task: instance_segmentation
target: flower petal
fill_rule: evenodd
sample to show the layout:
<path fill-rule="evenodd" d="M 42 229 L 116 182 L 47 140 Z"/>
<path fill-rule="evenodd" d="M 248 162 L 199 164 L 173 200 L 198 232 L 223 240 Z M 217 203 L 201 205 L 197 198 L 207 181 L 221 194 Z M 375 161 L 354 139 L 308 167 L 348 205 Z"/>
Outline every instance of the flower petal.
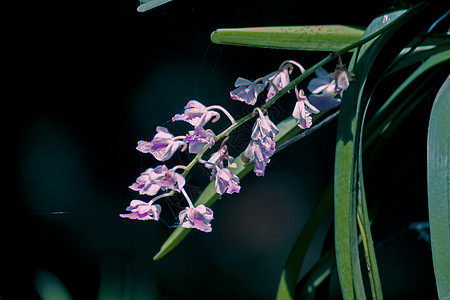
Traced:
<path fill-rule="evenodd" d="M 309 83 L 307 87 L 310 92 L 314 94 L 320 93 L 330 85 L 330 83 L 328 80 L 321 78 L 313 78 Z"/>
<path fill-rule="evenodd" d="M 238 87 L 244 85 L 249 85 L 253 82 L 251 81 L 241 77 L 238 77 L 235 83 L 235 87 Z"/>
<path fill-rule="evenodd" d="M 331 73 L 327 71 L 323 68 L 322 67 L 318 68 L 315 72 L 315 73 L 318 78 L 322 78 L 330 80 L 328 82 L 328 84 L 332 80 L 330 76 Z"/>

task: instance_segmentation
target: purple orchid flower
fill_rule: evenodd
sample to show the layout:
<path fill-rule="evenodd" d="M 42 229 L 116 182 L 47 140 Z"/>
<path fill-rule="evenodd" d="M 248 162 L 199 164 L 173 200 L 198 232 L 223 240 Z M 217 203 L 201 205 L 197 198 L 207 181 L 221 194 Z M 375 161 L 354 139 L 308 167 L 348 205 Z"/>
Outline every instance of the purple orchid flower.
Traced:
<path fill-rule="evenodd" d="M 182 189 L 185 184 L 185 178 L 181 175 L 175 172 L 176 168 L 168 169 L 165 165 L 161 165 L 154 168 L 149 168 L 144 172 L 136 179 L 136 183 L 133 183 L 129 188 L 133 190 L 138 191 L 141 195 L 144 194 L 151 196 L 155 195 L 160 189 L 165 190 L 170 189 L 178 192 Z"/>
<path fill-rule="evenodd" d="M 275 136 L 279 131 L 277 127 L 272 123 L 268 116 L 265 116 L 261 110 L 258 107 L 257 110 L 259 114 L 259 118 L 256 121 L 253 128 L 251 138 L 252 139 L 244 152 L 244 156 L 250 160 L 254 160 L 255 164 L 254 171 L 257 176 L 264 176 L 265 169 L 270 160 L 269 158 L 272 156 L 275 151 Z"/>
<path fill-rule="evenodd" d="M 308 85 L 308 90 L 312 93 L 309 97 L 309 100 L 312 105 L 319 110 L 328 110 L 336 107 L 341 104 L 341 99 L 337 97 L 335 92 L 336 88 L 335 80 L 332 78 L 333 74 L 328 72 L 323 68 L 320 68 L 315 71 L 317 77 L 311 80 Z M 342 93 L 339 95 L 342 96 Z"/>
<path fill-rule="evenodd" d="M 221 169 L 224 168 L 224 160 L 226 160 L 229 168 L 235 168 L 238 166 L 237 165 L 234 161 L 234 157 L 230 156 L 228 153 L 228 149 L 225 143 L 229 138 L 230 137 L 226 137 L 222 142 L 222 143 L 218 151 L 212 154 L 208 161 L 205 161 L 201 160 L 202 163 L 204 163 L 205 167 L 211 169 L 211 173 L 210 180 L 212 180 L 217 177 L 216 176 L 217 172 L 217 168 Z"/>
<path fill-rule="evenodd" d="M 132 212 L 128 214 L 120 214 L 120 217 L 125 218 L 140 220 L 154 220 L 158 222 L 161 209 L 161 206 L 157 204 L 153 205 L 151 200 L 149 203 L 139 200 L 132 200 L 130 204 L 125 210 Z"/>
<path fill-rule="evenodd" d="M 186 209 L 180 212 L 179 216 L 179 220 L 182 228 L 192 228 L 197 229 L 204 232 L 211 232 L 212 228 L 210 223 L 213 218 L 213 211 L 209 208 L 204 205 L 199 205 L 196 207 L 186 207 Z"/>
<path fill-rule="evenodd" d="M 273 140 L 278 133 L 279 131 L 278 129 L 269 118 L 266 114 L 265 116 L 261 110 L 262 109 L 256 108 L 259 114 L 259 118 L 256 121 L 252 131 L 251 138 L 253 140 L 260 139 L 269 138 Z"/>
<path fill-rule="evenodd" d="M 255 81 L 251 81 L 240 77 L 236 80 L 235 85 L 236 89 L 230 92 L 231 99 L 241 101 L 247 103 L 245 104 L 254 105 L 256 102 L 259 94 L 263 91 L 265 86 L 268 82 L 257 83 L 264 80 L 261 78 Z"/>
<path fill-rule="evenodd" d="M 184 141 L 185 142 L 189 144 L 189 153 L 193 153 L 195 154 L 200 153 L 206 144 L 208 144 L 210 148 L 214 145 L 215 141 L 215 135 L 213 131 L 209 129 L 207 130 L 203 129 L 203 127 L 195 127 L 195 129 L 191 131 L 188 132 Z"/>
<path fill-rule="evenodd" d="M 270 161 L 270 157 L 274 154 L 275 150 L 275 142 L 269 138 L 262 139 L 252 140 L 244 152 L 245 157 L 251 160 L 255 161 L 254 173 L 258 176 L 264 176 L 266 166 Z"/>
<path fill-rule="evenodd" d="M 215 184 L 216 192 L 220 194 L 221 195 L 224 193 L 232 194 L 235 193 L 239 193 L 240 191 L 239 181 L 239 177 L 237 176 L 228 169 L 226 168 L 222 168 L 216 167 Z"/>
<path fill-rule="evenodd" d="M 217 121 L 220 117 L 220 114 L 216 112 L 210 110 L 199 102 L 194 100 L 190 100 L 187 104 L 184 109 L 183 114 L 177 114 L 172 118 L 172 122 L 179 121 L 185 121 L 189 123 L 195 127 L 202 127 L 212 118 L 214 118 L 213 122 Z"/>
<path fill-rule="evenodd" d="M 273 98 L 278 92 L 280 90 L 287 86 L 290 82 L 290 78 L 289 76 L 292 71 L 292 65 L 288 64 L 283 65 L 280 68 L 280 70 L 269 74 L 269 79 L 270 87 L 267 94 L 266 102 L 267 102 Z"/>
<path fill-rule="evenodd" d="M 164 127 L 158 126 L 156 129 L 157 133 L 151 142 L 139 141 L 136 149 L 144 153 L 151 153 L 157 160 L 161 161 L 165 161 L 171 158 L 180 146 L 186 147 L 186 143 L 180 140 L 185 137 L 175 137 Z"/>
<path fill-rule="evenodd" d="M 320 111 L 309 102 L 303 91 L 303 90 L 298 91 L 295 87 L 295 92 L 298 100 L 295 105 L 292 115 L 299 123 L 300 124 L 298 126 L 302 129 L 310 128 L 312 124 L 312 120 L 311 113 L 315 113 L 316 114 L 320 112 Z"/>
<path fill-rule="evenodd" d="M 354 79 L 354 75 L 352 72 L 348 71 L 345 64 L 344 65 L 340 56 L 338 58 L 338 63 L 336 66 L 335 72 L 333 74 L 336 84 L 335 89 L 335 93 L 337 94 L 339 93 L 342 98 L 342 93 L 348 88 L 350 84 L 349 81 L 351 81 Z"/>

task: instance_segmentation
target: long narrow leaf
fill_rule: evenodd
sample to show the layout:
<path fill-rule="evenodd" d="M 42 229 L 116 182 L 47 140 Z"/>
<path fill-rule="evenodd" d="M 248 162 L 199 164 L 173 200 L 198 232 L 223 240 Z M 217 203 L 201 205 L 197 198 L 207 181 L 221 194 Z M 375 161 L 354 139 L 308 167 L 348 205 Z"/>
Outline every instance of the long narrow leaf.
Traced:
<path fill-rule="evenodd" d="M 364 142 L 371 142 L 384 132 L 398 115 L 402 111 L 409 106 L 411 102 L 415 100 L 423 90 L 423 87 L 429 86 L 433 79 L 432 73 L 443 67 L 450 59 L 450 50 L 445 50 L 430 57 L 411 74 L 394 92 L 377 112 L 367 126 L 368 131 L 372 134 L 366 138 Z"/>
<path fill-rule="evenodd" d="M 358 113 L 358 87 L 347 90 L 347 95 L 354 95 L 351 97 L 344 97 L 345 102 L 342 104 L 338 128 L 338 141 L 336 147 L 335 170 L 334 184 L 335 184 L 334 194 L 335 204 L 335 236 L 336 260 L 341 288 L 344 299 L 354 299 L 355 291 L 358 298 L 364 298 L 364 288 L 362 282 L 362 277 L 360 272 L 357 236 L 356 218 L 355 179 L 356 175 L 355 148 L 355 141 L 353 137 L 357 135 Z M 351 102 L 351 98 L 355 99 Z"/>
<path fill-rule="evenodd" d="M 364 31 L 358 28 L 340 25 L 313 25 L 311 26 L 265 27 L 218 29 L 212 33 L 211 39 L 214 43 L 221 44 L 244 46 L 280 49 L 301 50 L 334 51 L 341 49 L 351 44 L 360 40 Z"/>
<path fill-rule="evenodd" d="M 419 14 L 426 6 L 422 5 L 398 16 L 399 22 L 387 31 L 363 51 L 364 55 L 360 59 L 356 58 L 352 62 L 356 62 L 354 71 L 357 77 L 357 81 L 346 93 L 342 102 L 341 113 L 339 120 L 336 150 L 335 171 L 335 237 L 337 269 L 344 299 L 365 299 L 364 285 L 363 285 L 357 244 L 356 207 L 359 200 L 364 200 L 364 190 L 362 185 L 362 174 L 359 162 L 360 137 L 362 122 L 362 113 L 378 81 L 382 76 L 384 71 L 416 33 L 424 28 L 417 21 L 420 17 L 425 18 L 430 16 L 423 13 Z M 366 230 L 370 230 L 369 224 L 362 224 Z M 366 262 L 370 265 L 377 262 L 370 259 Z M 379 26 L 385 26 L 385 22 L 379 22 Z M 373 290 L 374 296 L 380 293 Z M 383 16 L 383 20 L 390 18 Z M 363 222 L 369 222 L 365 218 Z M 375 25 L 373 30 L 377 30 Z"/>
<path fill-rule="evenodd" d="M 439 91 L 432 108 L 429 124 L 428 139 L 428 200 L 430 229 L 433 263 L 437 286 L 439 299 L 444 300 L 450 299 L 450 75 Z"/>
<path fill-rule="evenodd" d="M 357 190 L 357 155 L 360 127 L 361 93 L 367 78 L 368 70 L 375 59 L 374 55 L 369 55 L 365 53 L 372 48 L 365 46 L 358 54 L 364 54 L 360 60 L 356 52 L 352 59 L 352 64 L 356 63 L 355 71 L 358 81 L 352 84 L 344 96 L 338 128 L 335 161 L 334 193 L 335 209 L 335 235 L 336 261 L 341 288 L 344 299 L 354 299 L 356 294 L 357 298 L 365 298 L 364 288 L 360 269 L 357 236 L 356 212 Z M 394 13 L 377 18 L 369 26 L 365 34 L 369 35 L 388 24 L 382 20 L 392 20 L 400 16 L 404 13 L 394 12 Z"/>

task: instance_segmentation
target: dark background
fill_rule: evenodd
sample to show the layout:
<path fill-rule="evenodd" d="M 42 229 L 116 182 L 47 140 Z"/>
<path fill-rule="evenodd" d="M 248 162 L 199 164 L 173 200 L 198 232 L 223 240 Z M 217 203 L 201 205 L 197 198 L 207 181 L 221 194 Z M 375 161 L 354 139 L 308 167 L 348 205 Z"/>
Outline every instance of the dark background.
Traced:
<path fill-rule="evenodd" d="M 251 174 L 241 181 L 242 193 L 224 197 L 214 205 L 213 233 L 194 232 L 170 254 L 157 263 L 151 259 L 171 232 L 176 216 L 165 201 L 162 222 L 124 220 L 118 217 L 137 194 L 127 188 L 142 171 L 157 164 L 154 159 L 135 150 L 138 139 L 151 140 L 156 126 L 165 124 L 175 136 L 185 134 L 186 126 L 165 123 L 191 99 L 196 99 L 206 105 L 224 105 L 236 118 L 249 112 L 247 105 L 229 100 L 228 94 L 238 76 L 254 79 L 274 71 L 284 59 L 295 59 L 308 69 L 327 53 L 242 48 L 211 44 L 208 35 L 217 28 L 286 25 L 335 24 L 367 26 L 374 17 L 391 9 L 391 1 L 370 1 L 361 5 L 361 1 L 174 1 L 144 14 L 136 13 L 137 1 L 44 2 L 18 3 L 11 11 L 14 17 L 6 36 L 8 54 L 5 58 L 6 88 L 4 94 L 3 121 L 7 192 L 2 201 L 2 255 L 0 295 L 2 299 L 31 299 L 39 297 L 35 289 L 56 276 L 74 299 L 274 299 L 281 271 L 291 247 L 333 171 L 336 126 L 335 122 L 272 158 L 263 179 Z M 426 128 L 429 111 L 427 107 L 415 116 L 414 131 L 405 137 L 419 140 L 412 155 L 415 159 L 414 180 L 400 180 L 397 192 L 388 196 L 389 208 L 378 221 L 379 231 L 374 230 L 375 243 L 380 245 L 377 254 L 386 299 L 431 299 L 436 296 L 429 245 L 414 231 L 405 230 L 410 222 L 426 221 Z M 295 103 L 291 94 L 270 110 L 275 123 L 290 115 Z M 317 260 L 332 216 L 322 226 L 302 274 Z M 197 170 L 188 183 L 189 192 L 194 196 L 206 185 L 204 172 Z M 241 136 L 252 130 L 250 125 L 242 128 L 230 143 L 234 156 L 246 146 Z M 392 157 L 384 157 L 395 168 L 396 159 L 403 156 L 405 148 L 399 143 L 392 145 Z M 330 284 L 333 297 L 341 297 L 335 273 Z M 171 160 L 167 165 L 189 162 L 189 157 L 184 154 Z M 372 174 L 375 179 L 385 175 L 386 169 L 379 168 Z M 228 125 L 222 119 L 215 127 L 216 132 Z"/>

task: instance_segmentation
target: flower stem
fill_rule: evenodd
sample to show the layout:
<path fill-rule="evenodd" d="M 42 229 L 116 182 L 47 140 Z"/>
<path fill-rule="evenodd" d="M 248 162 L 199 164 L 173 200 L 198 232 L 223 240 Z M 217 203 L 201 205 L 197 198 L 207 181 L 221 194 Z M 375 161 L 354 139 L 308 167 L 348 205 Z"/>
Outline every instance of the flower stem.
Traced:
<path fill-rule="evenodd" d="M 185 166 L 181 165 L 178 165 L 172 168 L 173 172 L 174 171 L 178 169 L 188 170 L 186 169 L 189 169 Z"/>
<path fill-rule="evenodd" d="M 215 106 L 210 106 L 206 109 L 209 110 L 219 110 L 223 112 L 229 119 L 232 124 L 236 123 L 236 121 L 235 120 L 227 110 L 221 106 L 217 105 L 213 105 Z"/>
<path fill-rule="evenodd" d="M 284 61 L 280 66 L 280 69 L 287 64 L 292 64 L 296 66 L 300 69 L 301 73 L 305 72 L 305 70 L 303 66 L 297 62 L 293 60 L 288 60 Z"/>
<path fill-rule="evenodd" d="M 153 198 L 152 200 L 148 202 L 150 205 L 154 203 L 156 201 L 164 197 L 168 197 L 174 195 L 174 191 L 172 191 L 165 194 L 162 194 L 158 196 Z"/>
<path fill-rule="evenodd" d="M 183 187 L 181 190 L 181 191 L 185 197 L 188 203 L 190 208 L 194 208 L 194 206 L 191 200 L 184 189 Z"/>

